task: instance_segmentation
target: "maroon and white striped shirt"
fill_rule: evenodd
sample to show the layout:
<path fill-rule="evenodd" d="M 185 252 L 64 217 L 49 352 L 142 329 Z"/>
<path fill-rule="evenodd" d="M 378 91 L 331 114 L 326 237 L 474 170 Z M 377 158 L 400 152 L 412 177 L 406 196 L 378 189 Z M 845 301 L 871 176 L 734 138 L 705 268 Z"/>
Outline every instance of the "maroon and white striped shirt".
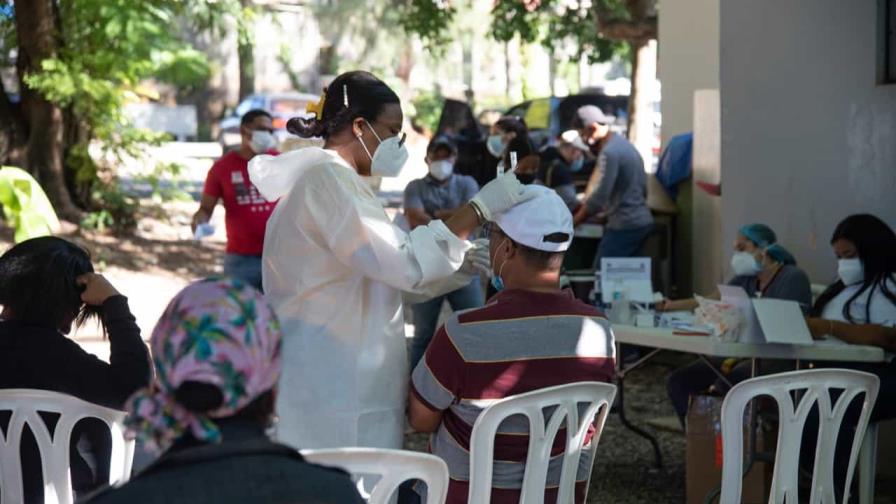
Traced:
<path fill-rule="evenodd" d="M 581 381 L 611 381 L 614 371 L 615 347 L 609 324 L 597 309 L 574 298 L 569 290 L 550 293 L 508 289 L 498 294 L 484 307 L 454 314 L 435 335 L 423 359 L 413 372 L 411 392 L 430 409 L 444 412 L 442 424 L 430 439 L 430 452 L 446 460 L 451 478 L 447 503 L 467 503 L 469 473 L 469 444 L 474 422 L 484 408 L 502 398 L 552 386 Z M 518 502 L 528 445 L 528 427 L 526 417 L 510 417 L 502 424 L 496 437 L 492 503 Z M 554 458 L 549 465 L 545 502 L 555 502 L 565 437 L 562 430 L 553 449 Z M 591 462 L 583 455 L 577 479 L 577 502 L 583 502 Z"/>

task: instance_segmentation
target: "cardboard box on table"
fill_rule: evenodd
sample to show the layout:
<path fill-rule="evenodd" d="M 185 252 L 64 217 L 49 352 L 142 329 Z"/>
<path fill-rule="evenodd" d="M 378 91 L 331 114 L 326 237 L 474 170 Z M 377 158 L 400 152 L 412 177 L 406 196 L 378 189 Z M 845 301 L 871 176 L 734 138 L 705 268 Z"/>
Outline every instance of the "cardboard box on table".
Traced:
<path fill-rule="evenodd" d="M 691 397 L 687 416 L 686 485 L 686 504 L 703 504 L 708 494 L 720 486 L 721 482 L 723 453 L 721 423 L 721 406 L 724 398 L 720 396 L 702 394 Z M 768 492 L 771 482 L 771 464 L 757 461 L 743 480 L 742 504 L 766 504 L 768 500 Z M 757 451 L 774 451 L 776 431 L 760 428 L 757 440 Z M 747 449 L 747 436 L 745 431 L 744 439 L 745 443 L 743 454 Z M 718 497 L 712 501 L 718 502 Z"/>

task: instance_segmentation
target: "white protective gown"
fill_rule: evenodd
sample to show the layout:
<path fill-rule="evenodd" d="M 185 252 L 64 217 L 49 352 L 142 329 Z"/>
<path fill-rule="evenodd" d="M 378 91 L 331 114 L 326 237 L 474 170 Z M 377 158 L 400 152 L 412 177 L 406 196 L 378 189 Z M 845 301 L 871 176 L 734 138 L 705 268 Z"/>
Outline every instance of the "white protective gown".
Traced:
<path fill-rule="evenodd" d="M 280 200 L 267 225 L 263 257 L 263 281 L 265 292 L 281 320 L 284 334 L 283 367 L 277 398 L 278 424 L 276 430 L 278 440 L 301 449 L 353 446 L 402 448 L 408 376 L 402 300 L 403 291 L 425 297 L 447 292 L 469 283 L 472 276 L 456 273 L 471 244 L 454 236 L 440 220 L 406 233 L 391 223 L 382 205 L 368 184 L 334 151 L 311 147 L 276 156 L 256 156 L 249 165 L 250 179 L 268 201 Z"/>

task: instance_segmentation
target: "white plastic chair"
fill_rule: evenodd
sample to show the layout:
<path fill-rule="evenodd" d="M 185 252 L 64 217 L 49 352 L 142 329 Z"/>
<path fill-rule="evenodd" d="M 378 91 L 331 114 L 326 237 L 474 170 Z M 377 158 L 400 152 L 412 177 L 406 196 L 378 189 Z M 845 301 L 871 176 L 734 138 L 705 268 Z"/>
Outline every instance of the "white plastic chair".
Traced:
<path fill-rule="evenodd" d="M 529 442 L 520 502 L 524 504 L 543 503 L 549 461 L 555 438 L 561 426 L 566 425 L 566 442 L 557 500 L 557 504 L 570 504 L 574 502 L 576 478 L 581 456 L 585 450 L 584 443 L 589 427 L 593 424 L 595 429 L 588 451 L 593 465 L 598 442 L 608 413 L 616 393 L 616 385 L 597 382 L 577 382 L 538 390 L 506 398 L 487 407 L 475 421 L 471 438 L 469 503 L 474 504 L 490 502 L 492 486 L 494 444 L 498 428 L 506 418 L 516 415 L 526 415 L 529 423 Z M 549 419 L 545 419 L 545 408 L 555 408 Z M 578 405 L 587 404 L 584 414 L 580 415 Z"/>
<path fill-rule="evenodd" d="M 45 503 L 72 504 L 73 496 L 69 459 L 72 430 L 81 419 L 95 418 L 104 422 L 110 428 L 112 444 L 109 483 L 114 484 L 128 481 L 131 471 L 135 443 L 124 438 L 124 423 L 125 413 L 96 405 L 65 394 L 41 390 L 21 389 L 0 390 L 0 411 L 11 411 L 5 437 L 0 429 L 0 504 L 14 504 L 24 501 L 20 448 L 24 425 L 28 425 L 36 441 L 41 456 Z M 60 414 L 52 437 L 39 412 Z"/>
<path fill-rule="evenodd" d="M 836 443 L 841 424 L 851 402 L 859 395 L 864 396 L 848 463 L 846 483 L 842 502 L 847 502 L 857 456 L 863 442 L 871 411 L 878 393 L 879 379 L 872 374 L 842 369 L 818 369 L 783 373 L 751 379 L 738 384 L 729 391 L 722 406 L 723 465 L 721 503 L 740 503 L 742 486 L 743 444 L 743 421 L 745 409 L 750 401 L 758 396 L 770 396 L 778 403 L 779 420 L 777 448 L 769 504 L 797 503 L 800 449 L 805 423 L 814 405 L 818 404 L 819 420 L 818 440 L 816 445 L 810 504 L 835 504 L 836 500 L 833 475 Z M 830 390 L 843 390 L 832 405 Z"/>
<path fill-rule="evenodd" d="M 381 476 L 375 483 L 368 500 L 369 504 L 388 504 L 401 484 L 409 480 L 421 480 L 426 484 L 427 490 L 426 504 L 443 504 L 447 496 L 449 475 L 447 466 L 443 460 L 433 455 L 411 451 L 352 447 L 348 448 L 309 450 L 301 450 L 301 455 L 309 462 L 342 468 L 355 477 L 370 475 Z"/>

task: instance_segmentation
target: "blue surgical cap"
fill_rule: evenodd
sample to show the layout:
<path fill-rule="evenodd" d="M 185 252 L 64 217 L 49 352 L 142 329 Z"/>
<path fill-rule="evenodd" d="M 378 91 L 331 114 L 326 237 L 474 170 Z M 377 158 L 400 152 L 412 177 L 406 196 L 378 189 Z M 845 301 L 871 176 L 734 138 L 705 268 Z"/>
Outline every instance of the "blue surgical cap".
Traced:
<path fill-rule="evenodd" d="M 766 225 L 758 223 L 744 225 L 744 226 L 739 229 L 739 233 L 759 247 L 766 248 L 776 243 L 777 239 L 776 235 L 772 229 Z"/>
<path fill-rule="evenodd" d="M 796 265 L 796 258 L 785 248 L 778 244 L 773 244 L 764 249 L 767 255 L 776 262 L 787 265 Z"/>

